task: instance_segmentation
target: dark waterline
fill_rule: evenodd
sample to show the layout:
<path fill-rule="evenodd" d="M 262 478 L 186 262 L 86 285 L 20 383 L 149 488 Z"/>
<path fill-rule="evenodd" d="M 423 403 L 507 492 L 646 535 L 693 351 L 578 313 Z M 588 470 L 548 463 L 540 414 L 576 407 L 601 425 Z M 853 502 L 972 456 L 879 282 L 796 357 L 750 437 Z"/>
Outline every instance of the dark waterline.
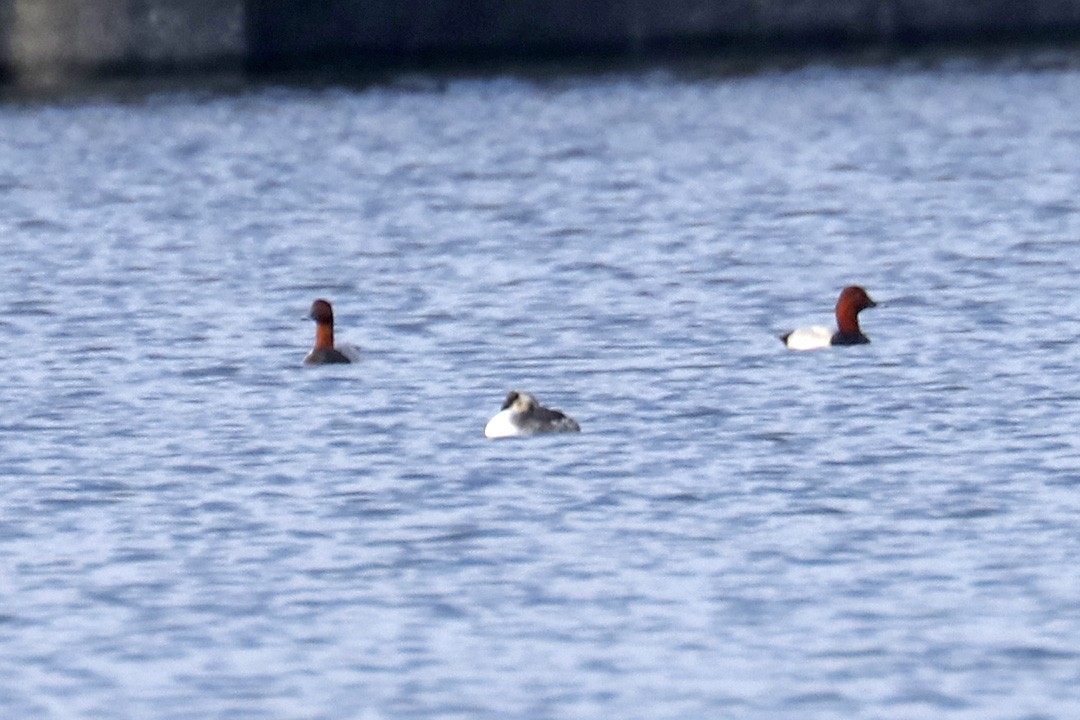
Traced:
<path fill-rule="evenodd" d="M 874 45 L 846 44 L 830 48 L 814 45 L 802 49 L 765 45 L 756 49 L 740 48 L 736 51 L 719 51 L 710 47 L 681 48 L 677 51 L 654 50 L 647 53 L 541 53 L 523 56 L 436 56 L 410 59 L 360 58 L 331 60 L 314 58 L 302 68 L 278 66 L 221 70 L 211 66 L 195 69 L 120 70 L 97 77 L 73 77 L 67 81 L 41 86 L 16 86 L 0 83 L 0 101 L 11 103 L 42 102 L 77 102 L 94 99 L 137 100 L 163 91 L 225 96 L 275 86 L 316 89 L 338 87 L 358 89 L 385 86 L 431 91 L 452 80 L 510 77 L 539 82 L 591 77 L 634 75 L 656 71 L 687 77 L 745 77 L 762 73 L 792 71 L 811 66 L 843 68 L 889 67 L 932 68 L 955 65 L 983 68 L 1022 68 L 1030 70 L 1057 70 L 1080 66 L 1080 44 L 1059 40 L 1033 39 L 1029 41 L 1000 41 Z"/>

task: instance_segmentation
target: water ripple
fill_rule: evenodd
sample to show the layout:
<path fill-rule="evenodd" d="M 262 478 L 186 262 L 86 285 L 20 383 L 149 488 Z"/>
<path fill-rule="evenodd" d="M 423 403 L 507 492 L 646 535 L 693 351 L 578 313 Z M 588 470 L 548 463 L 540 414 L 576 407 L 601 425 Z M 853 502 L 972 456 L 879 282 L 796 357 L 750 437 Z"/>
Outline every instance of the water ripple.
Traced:
<path fill-rule="evenodd" d="M 1075 683 L 1078 442 L 1076 250 L 1079 62 L 926 62 L 876 66 L 819 65 L 739 75 L 702 66 L 529 77 L 406 77 L 364 87 L 254 87 L 232 94 L 158 92 L 143 97 L 0 106 L 0 205 L 4 419 L 0 423 L 0 543 L 6 598 L 0 618 L 0 714 L 6 717 L 435 717 L 818 718 L 1067 716 L 1080 702 Z M 829 323 L 838 287 L 863 283 L 882 304 L 862 317 L 872 345 L 798 356 L 775 338 L 795 325 Z M 528 390 L 582 422 L 582 433 L 489 443 L 481 432 L 511 387 Z M 358 365 L 303 367 L 314 329 L 302 316 L 316 295 L 334 301 L 338 338 L 363 348 Z"/>

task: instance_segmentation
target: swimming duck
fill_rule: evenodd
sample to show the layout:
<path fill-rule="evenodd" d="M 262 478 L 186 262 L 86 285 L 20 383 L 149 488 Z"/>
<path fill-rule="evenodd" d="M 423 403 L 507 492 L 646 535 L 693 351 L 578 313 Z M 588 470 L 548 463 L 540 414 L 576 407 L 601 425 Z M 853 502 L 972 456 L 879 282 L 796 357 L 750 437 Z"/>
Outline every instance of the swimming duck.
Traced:
<path fill-rule="evenodd" d="M 487 424 L 484 431 L 487 438 L 518 437 L 544 433 L 567 432 L 577 432 L 581 430 L 578 423 L 557 409 L 551 409 L 541 406 L 534 397 L 528 393 L 512 390 L 508 394 L 502 408 Z"/>
<path fill-rule="evenodd" d="M 358 353 L 355 348 L 349 346 L 335 347 L 334 340 L 334 324 L 332 307 L 330 303 L 324 299 L 316 299 L 311 306 L 309 317 L 316 322 L 316 335 L 314 347 L 304 360 L 305 364 L 328 364 L 351 363 L 357 361 Z"/>
<path fill-rule="evenodd" d="M 815 326 L 797 329 L 779 336 L 788 348 L 794 350 L 812 350 L 831 346 L 865 344 L 870 342 L 869 338 L 861 332 L 858 321 L 858 315 L 863 309 L 875 307 L 877 303 L 873 301 L 861 286 L 847 286 L 840 294 L 835 310 L 838 328 L 836 331 L 823 326 Z"/>

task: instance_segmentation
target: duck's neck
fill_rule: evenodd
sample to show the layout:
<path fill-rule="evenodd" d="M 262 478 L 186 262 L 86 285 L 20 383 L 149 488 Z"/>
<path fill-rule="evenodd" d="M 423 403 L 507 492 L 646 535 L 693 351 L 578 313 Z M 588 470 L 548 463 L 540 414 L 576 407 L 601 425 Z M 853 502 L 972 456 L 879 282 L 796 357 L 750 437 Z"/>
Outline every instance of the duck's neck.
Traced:
<path fill-rule="evenodd" d="M 316 336 L 314 349 L 318 350 L 323 349 L 334 349 L 334 333 L 332 323 L 318 323 L 316 326 Z"/>
<path fill-rule="evenodd" d="M 850 306 L 846 306 L 837 308 L 836 315 L 839 332 L 846 335 L 848 334 L 859 335 L 861 332 L 858 321 L 858 311 Z"/>

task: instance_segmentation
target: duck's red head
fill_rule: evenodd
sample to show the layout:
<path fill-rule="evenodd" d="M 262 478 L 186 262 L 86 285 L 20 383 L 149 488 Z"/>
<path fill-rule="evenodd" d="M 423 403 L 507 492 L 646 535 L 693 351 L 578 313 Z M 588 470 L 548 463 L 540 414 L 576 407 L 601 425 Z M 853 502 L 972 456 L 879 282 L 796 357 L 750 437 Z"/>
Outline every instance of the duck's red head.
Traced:
<path fill-rule="evenodd" d="M 330 303 L 323 299 L 317 299 L 312 304 L 309 317 L 317 323 L 316 333 L 315 350 L 324 349 L 334 349 L 333 324 L 333 312 Z"/>
<path fill-rule="evenodd" d="M 326 323 L 333 324 L 333 313 L 331 305 L 326 299 L 318 299 L 313 302 L 310 310 L 309 317 L 320 324 Z"/>
<path fill-rule="evenodd" d="M 839 332 L 843 334 L 861 334 L 857 316 L 863 309 L 875 307 L 877 303 L 871 299 L 867 292 L 861 286 L 848 286 L 841 293 L 836 306 L 836 316 Z"/>

